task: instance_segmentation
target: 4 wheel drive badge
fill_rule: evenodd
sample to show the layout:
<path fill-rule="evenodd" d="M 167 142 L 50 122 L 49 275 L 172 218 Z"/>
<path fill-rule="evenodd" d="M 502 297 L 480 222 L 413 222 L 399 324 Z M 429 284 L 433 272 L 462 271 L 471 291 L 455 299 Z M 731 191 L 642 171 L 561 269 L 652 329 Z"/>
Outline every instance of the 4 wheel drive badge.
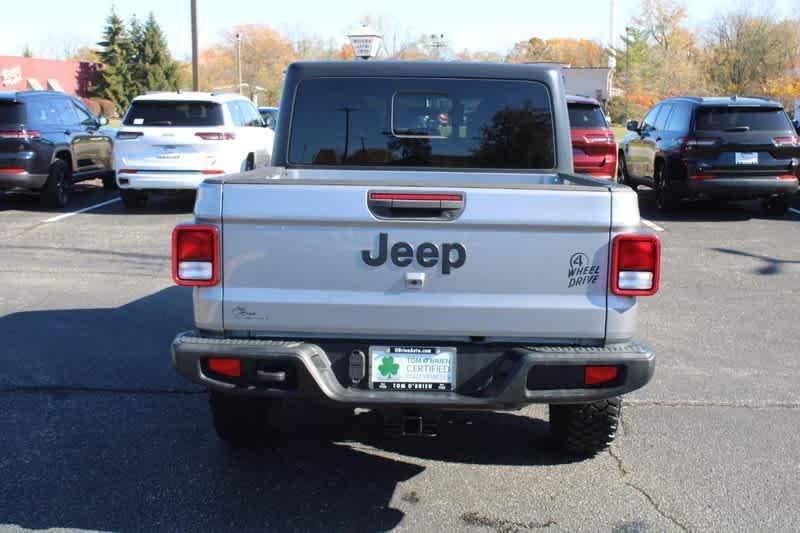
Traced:
<path fill-rule="evenodd" d="M 588 257 L 585 253 L 580 252 L 572 254 L 569 261 L 568 278 L 568 288 L 594 284 L 599 280 L 600 267 L 597 265 L 592 265 Z"/>

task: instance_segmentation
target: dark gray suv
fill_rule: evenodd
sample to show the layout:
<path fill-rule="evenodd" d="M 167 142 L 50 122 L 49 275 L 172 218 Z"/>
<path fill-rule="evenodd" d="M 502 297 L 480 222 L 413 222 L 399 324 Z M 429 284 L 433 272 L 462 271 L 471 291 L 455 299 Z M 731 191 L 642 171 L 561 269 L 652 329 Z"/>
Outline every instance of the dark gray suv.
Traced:
<path fill-rule="evenodd" d="M 39 191 L 43 205 L 50 207 L 62 207 L 68 203 L 71 195 L 72 184 L 79 181 L 101 178 L 105 188 L 115 187 L 113 164 L 112 137 L 99 129 L 108 122 L 93 116 L 80 100 L 60 92 L 42 91 L 22 91 L 18 92 L 0 92 L 0 190 L 21 189 Z"/>

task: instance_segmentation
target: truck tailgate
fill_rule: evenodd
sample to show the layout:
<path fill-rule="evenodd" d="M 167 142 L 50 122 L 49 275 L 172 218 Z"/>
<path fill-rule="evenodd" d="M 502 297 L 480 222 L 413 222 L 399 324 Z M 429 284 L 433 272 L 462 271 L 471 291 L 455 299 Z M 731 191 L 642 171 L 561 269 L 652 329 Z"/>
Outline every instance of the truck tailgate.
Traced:
<path fill-rule="evenodd" d="M 223 321 L 225 330 L 272 335 L 453 339 L 480 337 L 489 339 L 546 340 L 602 339 L 605 334 L 611 195 L 607 188 L 592 190 L 551 187 L 492 188 L 488 187 L 398 187 L 267 182 L 259 184 L 225 183 L 223 197 L 222 275 L 224 295 Z M 450 220 L 381 217 L 369 199 L 376 190 L 397 194 L 457 194 L 463 198 L 463 209 Z"/>

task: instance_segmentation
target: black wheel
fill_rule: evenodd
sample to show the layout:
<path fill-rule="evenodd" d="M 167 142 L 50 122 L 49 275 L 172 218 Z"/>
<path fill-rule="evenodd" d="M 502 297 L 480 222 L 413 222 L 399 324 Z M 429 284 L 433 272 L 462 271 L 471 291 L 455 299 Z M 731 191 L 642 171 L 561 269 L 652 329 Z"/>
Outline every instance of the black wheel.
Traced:
<path fill-rule="evenodd" d="M 761 206 L 762 212 L 766 215 L 772 217 L 782 217 L 787 213 L 790 206 L 788 198 L 782 197 L 772 197 L 774 198 L 769 198 L 762 201 Z"/>
<path fill-rule="evenodd" d="M 251 153 L 247 158 L 245 164 L 244 171 L 250 171 L 254 169 L 255 167 L 254 161 L 254 157 Z"/>
<path fill-rule="evenodd" d="M 609 447 L 615 436 L 620 420 L 622 409 L 622 400 L 619 396 L 611 399 L 582 404 L 550 404 L 549 409 L 551 434 L 566 451 L 582 455 L 593 456 Z"/>
<path fill-rule="evenodd" d="M 128 209 L 141 209 L 146 207 L 148 199 L 148 193 L 145 191 L 127 189 L 123 189 L 120 193 L 123 204 Z"/>
<path fill-rule="evenodd" d="M 113 191 L 118 189 L 116 180 L 116 176 L 114 172 L 110 172 L 112 173 L 105 174 L 102 178 L 103 189 L 109 191 Z"/>
<path fill-rule="evenodd" d="M 47 207 L 56 208 L 64 207 L 68 204 L 71 197 L 71 191 L 70 170 L 66 162 L 62 160 L 57 160 L 52 163 L 50 167 L 47 181 L 41 191 L 40 199 L 43 205 Z"/>
<path fill-rule="evenodd" d="M 278 431 L 280 423 L 281 400 L 275 399 L 255 398 L 211 391 L 210 396 L 210 405 L 214 426 L 219 437 L 233 447 L 252 447 L 265 444 L 274 439 Z"/>
<path fill-rule="evenodd" d="M 627 166 L 625 159 L 624 153 L 620 151 L 618 155 L 617 174 L 616 181 L 618 183 L 626 185 L 632 188 L 634 191 L 637 190 L 637 185 L 633 183 L 628 173 Z"/>
<path fill-rule="evenodd" d="M 654 181 L 656 192 L 656 203 L 658 210 L 665 213 L 674 211 L 680 206 L 680 195 L 674 190 L 674 183 L 666 173 L 663 164 L 658 164 L 655 169 Z"/>

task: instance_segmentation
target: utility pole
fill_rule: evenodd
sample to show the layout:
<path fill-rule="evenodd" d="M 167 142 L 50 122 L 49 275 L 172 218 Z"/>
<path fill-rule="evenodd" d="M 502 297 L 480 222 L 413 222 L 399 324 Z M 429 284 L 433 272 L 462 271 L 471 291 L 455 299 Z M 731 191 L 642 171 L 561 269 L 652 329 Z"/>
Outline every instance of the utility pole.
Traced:
<path fill-rule="evenodd" d="M 191 24 L 192 56 L 192 87 L 193 91 L 199 91 L 199 64 L 198 41 L 197 12 L 197 0 L 191 0 Z"/>
<path fill-rule="evenodd" d="M 625 30 L 626 37 L 625 44 L 625 96 L 624 115 L 626 123 L 629 119 L 628 113 L 629 107 L 630 76 L 629 46 L 630 48 L 630 36 L 631 28 L 626 25 Z"/>
<path fill-rule="evenodd" d="M 236 36 L 237 44 L 237 61 L 238 83 L 238 91 L 241 96 L 242 93 L 242 81 L 241 58 L 241 40 L 242 34 L 237 32 Z"/>

